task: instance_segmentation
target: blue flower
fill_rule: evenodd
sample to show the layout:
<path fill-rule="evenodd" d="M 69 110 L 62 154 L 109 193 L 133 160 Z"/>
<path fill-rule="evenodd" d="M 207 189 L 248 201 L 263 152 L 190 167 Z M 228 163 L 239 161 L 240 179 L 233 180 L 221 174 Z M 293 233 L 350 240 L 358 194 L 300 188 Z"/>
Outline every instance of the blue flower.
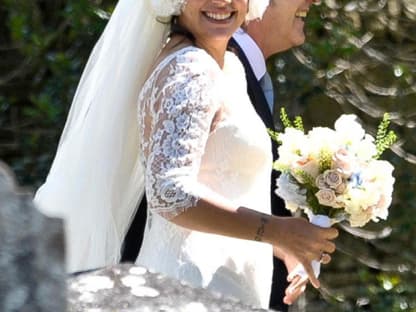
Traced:
<path fill-rule="evenodd" d="M 361 172 L 355 172 L 357 173 L 353 173 L 349 179 L 349 183 L 354 187 L 356 188 L 359 187 L 363 184 L 363 180 L 361 174 Z"/>

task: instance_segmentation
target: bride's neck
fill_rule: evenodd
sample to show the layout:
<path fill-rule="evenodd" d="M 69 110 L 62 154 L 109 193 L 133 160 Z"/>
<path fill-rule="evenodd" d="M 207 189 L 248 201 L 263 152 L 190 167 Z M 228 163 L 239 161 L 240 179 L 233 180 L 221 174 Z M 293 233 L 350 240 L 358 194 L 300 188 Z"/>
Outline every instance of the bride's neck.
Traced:
<path fill-rule="evenodd" d="M 206 51 L 218 64 L 221 69 L 224 65 L 224 58 L 225 52 L 227 48 L 227 43 L 223 41 L 211 42 L 209 43 L 195 39 L 192 40 L 186 36 L 181 34 L 172 35 L 159 56 L 157 63 L 168 55 L 188 46 L 194 46 L 202 49 Z"/>
<path fill-rule="evenodd" d="M 209 42 L 209 43 L 202 41 L 198 41 L 196 38 L 195 43 L 195 45 L 200 48 L 205 50 L 207 53 L 211 55 L 221 68 L 223 68 L 224 64 L 224 56 L 227 49 L 227 42 L 222 41 Z"/>
<path fill-rule="evenodd" d="M 171 26 L 170 38 L 174 45 L 180 45 L 181 42 L 187 42 L 188 45 L 193 45 L 206 51 L 210 55 L 211 55 L 222 69 L 224 65 L 224 57 L 228 44 L 228 40 L 217 40 L 210 38 L 195 37 L 195 35 L 185 27 L 180 24 L 177 17 L 174 17 L 171 22 L 170 28 Z M 176 51 L 174 49 L 172 52 Z"/>

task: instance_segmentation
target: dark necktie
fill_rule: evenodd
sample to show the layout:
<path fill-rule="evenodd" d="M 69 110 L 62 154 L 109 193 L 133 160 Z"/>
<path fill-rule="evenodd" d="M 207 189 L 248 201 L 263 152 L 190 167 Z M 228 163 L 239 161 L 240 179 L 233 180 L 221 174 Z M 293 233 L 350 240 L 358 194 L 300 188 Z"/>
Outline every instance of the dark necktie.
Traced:
<path fill-rule="evenodd" d="M 264 76 L 259 81 L 264 94 L 266 99 L 267 100 L 270 111 L 273 112 L 274 105 L 274 101 L 273 86 L 272 81 L 270 75 L 266 72 Z"/>

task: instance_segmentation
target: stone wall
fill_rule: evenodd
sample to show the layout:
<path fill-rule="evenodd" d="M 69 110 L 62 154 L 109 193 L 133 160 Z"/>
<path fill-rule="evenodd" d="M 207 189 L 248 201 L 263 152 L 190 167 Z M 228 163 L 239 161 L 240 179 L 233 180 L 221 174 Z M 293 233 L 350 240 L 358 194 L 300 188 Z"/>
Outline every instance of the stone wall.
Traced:
<path fill-rule="evenodd" d="M 0 311 L 4 312 L 47 311 L 55 312 L 66 311 L 66 277 L 64 265 L 64 246 L 63 225 L 61 220 L 45 217 L 33 206 L 31 193 L 20 188 L 16 184 L 12 173 L 4 164 L 0 163 Z"/>

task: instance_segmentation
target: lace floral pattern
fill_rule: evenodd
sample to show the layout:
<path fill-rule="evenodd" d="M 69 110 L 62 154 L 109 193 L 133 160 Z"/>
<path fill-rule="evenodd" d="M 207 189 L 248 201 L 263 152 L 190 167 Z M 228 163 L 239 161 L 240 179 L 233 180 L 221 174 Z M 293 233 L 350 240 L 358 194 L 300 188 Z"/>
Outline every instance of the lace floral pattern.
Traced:
<path fill-rule="evenodd" d="M 200 57 L 201 52 L 187 50 L 189 53 L 177 54 L 174 59 L 170 58 L 164 60 L 158 67 L 146 83 L 139 98 L 139 121 L 142 139 L 141 148 L 144 154 L 146 173 L 146 193 L 148 204 L 152 211 L 160 214 L 169 219 L 195 205 L 199 199 L 197 181 L 198 170 L 205 145 L 216 109 L 213 99 L 214 91 L 214 77 L 220 69 L 215 62 L 210 58 L 193 62 Z M 207 66 L 207 61 L 212 64 Z"/>

